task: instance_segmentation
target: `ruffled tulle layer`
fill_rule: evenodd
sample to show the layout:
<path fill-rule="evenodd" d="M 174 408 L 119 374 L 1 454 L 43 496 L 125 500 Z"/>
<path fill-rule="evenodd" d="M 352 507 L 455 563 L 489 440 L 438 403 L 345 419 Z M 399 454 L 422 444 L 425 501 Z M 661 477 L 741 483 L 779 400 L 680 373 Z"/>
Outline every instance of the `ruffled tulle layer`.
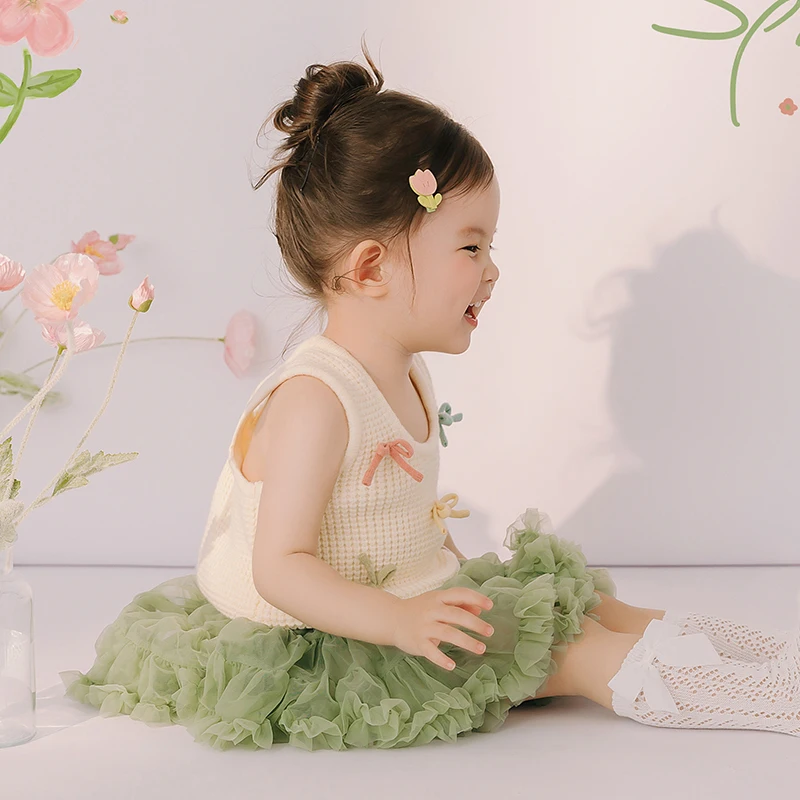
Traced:
<path fill-rule="evenodd" d="M 496 629 L 481 656 L 445 642 L 439 646 L 457 665 L 452 672 L 397 648 L 341 637 L 311 628 L 292 629 L 266 626 L 241 617 L 231 619 L 218 612 L 199 591 L 194 574 L 176 577 L 136 596 L 98 636 L 95 662 L 88 672 L 60 672 L 68 696 L 99 708 L 102 717 L 125 713 L 150 725 L 183 724 L 197 741 L 221 750 L 236 746 L 254 750 L 285 742 L 308 750 L 365 747 L 391 748 L 424 744 L 436 738 L 451 741 L 465 731 L 492 732 L 504 722 L 510 708 L 534 696 L 557 666 L 551 655 L 581 634 L 582 618 L 601 602 L 596 590 L 616 597 L 616 586 L 605 569 L 589 568 L 579 546 L 547 532 L 550 520 L 535 509 L 527 509 L 509 529 L 506 544 L 514 554 L 504 562 L 493 552 L 462 561 L 459 572 L 439 588 L 466 586 L 489 596 L 495 605 L 480 615 Z M 545 705 L 550 698 L 531 700 L 534 705 Z"/>

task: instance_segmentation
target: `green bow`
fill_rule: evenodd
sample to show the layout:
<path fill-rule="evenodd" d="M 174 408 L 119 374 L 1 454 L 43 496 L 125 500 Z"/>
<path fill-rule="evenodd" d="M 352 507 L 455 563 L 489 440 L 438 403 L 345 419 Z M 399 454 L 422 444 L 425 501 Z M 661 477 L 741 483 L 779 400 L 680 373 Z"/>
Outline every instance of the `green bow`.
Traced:
<path fill-rule="evenodd" d="M 453 415 L 452 412 L 452 408 L 450 404 L 445 402 L 441 405 L 438 413 L 440 430 L 440 438 L 444 447 L 449 446 L 444 431 L 443 426 L 452 424 L 462 420 L 464 414 L 460 413 Z"/>

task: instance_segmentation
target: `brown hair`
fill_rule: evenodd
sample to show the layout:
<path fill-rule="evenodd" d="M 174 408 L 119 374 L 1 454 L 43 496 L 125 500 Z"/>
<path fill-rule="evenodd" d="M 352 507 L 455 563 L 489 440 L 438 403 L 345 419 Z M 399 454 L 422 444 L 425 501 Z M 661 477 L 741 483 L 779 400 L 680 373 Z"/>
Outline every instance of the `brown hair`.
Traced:
<path fill-rule="evenodd" d="M 265 122 L 289 136 L 276 148 L 276 161 L 252 187 L 257 190 L 276 170 L 282 170 L 275 194 L 274 233 L 290 274 L 299 285 L 301 295 L 316 302 L 315 312 L 327 307 L 323 286 L 339 292 L 341 275 L 329 281 L 337 265 L 358 242 L 372 237 L 389 245 L 403 234 L 413 279 L 409 237 L 428 213 L 420 204 L 407 179 L 418 169 L 430 169 L 437 179 L 437 191 L 446 197 L 486 187 L 494 177 L 494 165 L 476 138 L 438 106 L 409 94 L 391 90 L 382 91 L 384 77 L 370 57 L 362 37 L 362 50 L 373 72 L 351 61 L 309 65 L 296 85 L 293 99 L 281 103 Z"/>

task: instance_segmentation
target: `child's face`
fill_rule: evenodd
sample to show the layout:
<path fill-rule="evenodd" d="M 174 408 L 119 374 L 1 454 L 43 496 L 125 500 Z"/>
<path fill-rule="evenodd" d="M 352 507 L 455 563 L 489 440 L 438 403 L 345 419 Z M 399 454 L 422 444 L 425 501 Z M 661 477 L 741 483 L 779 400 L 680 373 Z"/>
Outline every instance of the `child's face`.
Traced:
<path fill-rule="evenodd" d="M 423 349 L 454 354 L 466 351 L 475 328 L 464 316 L 468 305 L 489 295 L 499 277 L 499 270 L 492 260 L 489 248 L 496 230 L 500 203 L 499 185 L 496 176 L 486 189 L 455 197 L 444 195 L 436 210 L 430 213 L 411 240 L 411 251 L 416 282 L 416 296 L 413 295 L 413 283 L 409 274 L 407 298 L 411 328 Z M 464 231 L 471 227 L 482 229 L 484 233 Z M 491 304 L 485 312 L 482 308 L 479 313 L 493 313 Z"/>

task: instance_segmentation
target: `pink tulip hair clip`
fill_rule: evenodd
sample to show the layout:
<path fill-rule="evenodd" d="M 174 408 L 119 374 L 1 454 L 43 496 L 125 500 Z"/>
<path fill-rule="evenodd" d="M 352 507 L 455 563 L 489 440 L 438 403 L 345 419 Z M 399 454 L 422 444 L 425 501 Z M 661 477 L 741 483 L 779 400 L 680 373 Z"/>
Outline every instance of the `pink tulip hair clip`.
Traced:
<path fill-rule="evenodd" d="M 434 194 L 438 185 L 435 177 L 429 169 L 423 170 L 417 169 L 415 173 L 409 177 L 409 183 L 412 189 L 418 196 L 417 198 L 419 202 L 429 213 L 435 211 L 442 199 L 441 193 Z"/>

